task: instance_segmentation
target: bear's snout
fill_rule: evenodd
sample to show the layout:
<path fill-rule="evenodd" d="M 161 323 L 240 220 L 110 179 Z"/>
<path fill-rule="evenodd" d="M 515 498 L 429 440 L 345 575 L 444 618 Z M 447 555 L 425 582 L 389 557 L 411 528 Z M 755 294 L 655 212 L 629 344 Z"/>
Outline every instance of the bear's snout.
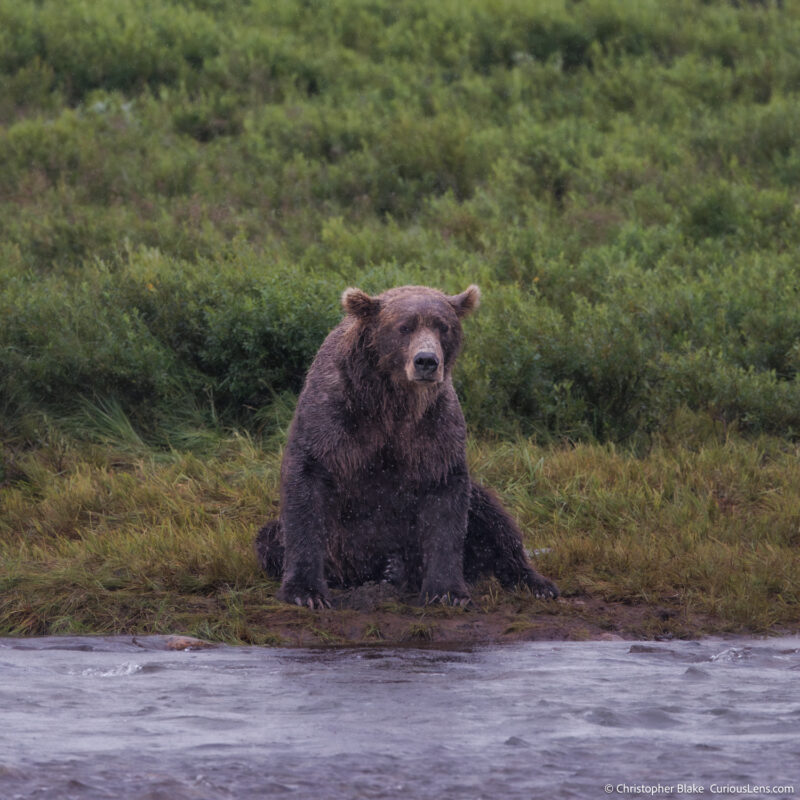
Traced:
<path fill-rule="evenodd" d="M 435 378 L 439 366 L 440 360 L 434 352 L 426 351 L 422 351 L 417 353 L 413 360 L 414 366 L 415 376 L 417 380 L 431 380 Z"/>
<path fill-rule="evenodd" d="M 405 369 L 407 380 L 416 383 L 440 383 L 444 378 L 444 353 L 438 337 L 430 328 L 421 328 L 409 343 L 408 356 Z"/>

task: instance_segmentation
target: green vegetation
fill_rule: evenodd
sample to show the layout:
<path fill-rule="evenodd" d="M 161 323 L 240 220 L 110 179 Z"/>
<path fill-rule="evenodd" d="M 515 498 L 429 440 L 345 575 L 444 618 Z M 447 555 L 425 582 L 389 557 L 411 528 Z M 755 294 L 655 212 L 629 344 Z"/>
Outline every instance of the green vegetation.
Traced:
<path fill-rule="evenodd" d="M 474 440 L 473 471 L 501 490 L 530 533 L 529 546 L 553 548 L 540 563 L 571 594 L 709 615 L 706 628 L 768 630 L 800 619 L 797 440 L 800 435 L 800 139 L 800 3 L 796 0 L 536 0 L 249 0 L 0 0 L 0 632 L 176 630 L 231 640 L 274 641 L 274 586 L 259 577 L 249 545 L 254 528 L 275 503 L 280 444 L 307 366 L 325 334 L 339 318 L 338 295 L 350 284 L 372 291 L 414 281 L 456 291 L 473 281 L 483 288 L 484 304 L 469 326 L 456 381 Z"/>

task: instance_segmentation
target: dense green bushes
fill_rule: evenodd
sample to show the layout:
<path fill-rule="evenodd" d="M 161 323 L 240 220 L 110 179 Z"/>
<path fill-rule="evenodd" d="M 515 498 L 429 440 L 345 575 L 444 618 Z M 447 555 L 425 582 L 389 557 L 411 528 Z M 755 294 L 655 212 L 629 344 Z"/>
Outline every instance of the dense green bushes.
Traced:
<path fill-rule="evenodd" d="M 793 257 L 781 255 L 768 266 L 759 261 L 694 277 L 655 271 L 608 270 L 603 291 L 593 301 L 573 293 L 570 304 L 558 309 L 535 287 L 524 295 L 517 286 L 500 282 L 483 271 L 484 305 L 475 319 L 468 322 L 468 345 L 456 377 L 470 422 L 485 429 L 621 439 L 659 427 L 681 405 L 709 410 L 723 422 L 794 435 L 800 430 L 800 385 L 796 378 L 800 349 L 800 306 Z M 7 420 L 35 407 L 72 412 L 86 397 L 118 398 L 145 428 L 170 418 L 169 409 L 184 404 L 245 422 L 284 390 L 296 391 L 319 343 L 339 317 L 338 297 L 346 276 L 329 271 L 277 263 L 239 243 L 213 261 L 186 262 L 165 257 L 157 250 L 138 250 L 109 265 L 83 266 L 80 275 L 6 275 L 2 296 L 3 331 L 2 370 Z M 455 275 L 421 266 L 351 267 L 347 271 L 356 282 L 373 291 L 402 280 L 427 281 L 457 291 L 473 273 L 467 268 Z"/>
<path fill-rule="evenodd" d="M 356 283 L 373 292 L 401 282 L 422 282 L 454 291 L 475 280 L 484 290 L 484 307 L 468 325 L 468 345 L 456 379 L 470 423 L 483 430 L 622 439 L 659 428 L 680 405 L 705 410 L 724 423 L 795 436 L 800 430 L 800 313 L 798 276 L 800 155 L 800 6 L 768 3 L 478 0 L 446 2 L 223 0 L 179 4 L 154 0 L 39 2 L 0 1 L 0 428 L 9 436 L 38 415 L 70 416 L 84 399 L 117 400 L 146 435 L 189 407 L 205 418 L 259 425 L 258 408 L 297 388 L 319 342 L 337 319 L 340 290 Z"/>

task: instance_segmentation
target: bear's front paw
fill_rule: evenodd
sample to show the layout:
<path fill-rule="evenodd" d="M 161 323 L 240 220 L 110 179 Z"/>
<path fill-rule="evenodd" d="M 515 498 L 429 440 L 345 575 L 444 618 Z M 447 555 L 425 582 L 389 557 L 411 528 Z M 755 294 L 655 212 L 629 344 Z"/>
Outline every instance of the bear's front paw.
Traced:
<path fill-rule="evenodd" d="M 470 602 L 469 592 L 463 584 L 457 585 L 452 587 L 448 587 L 431 583 L 423 585 L 419 599 L 420 605 L 428 605 L 438 603 L 444 605 L 449 605 L 462 607 L 466 607 Z"/>
<path fill-rule="evenodd" d="M 524 577 L 522 584 L 535 596 L 540 599 L 555 599 L 559 597 L 560 593 L 556 585 L 552 582 L 531 569 Z"/>
<path fill-rule="evenodd" d="M 318 609 L 331 608 L 331 604 L 326 587 L 322 586 L 311 586 L 307 583 L 299 581 L 284 581 L 277 595 L 278 600 L 291 604 L 312 609 Z"/>

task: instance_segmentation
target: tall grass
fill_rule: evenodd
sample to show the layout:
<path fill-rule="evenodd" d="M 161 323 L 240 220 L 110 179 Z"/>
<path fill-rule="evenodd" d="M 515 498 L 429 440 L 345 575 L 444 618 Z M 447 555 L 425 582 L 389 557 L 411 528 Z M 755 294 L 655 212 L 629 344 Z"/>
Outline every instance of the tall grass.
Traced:
<path fill-rule="evenodd" d="M 13 481 L 0 494 L 0 632 L 10 634 L 97 632 L 186 632 L 234 641 L 272 641 L 277 637 L 275 585 L 258 572 L 252 545 L 255 527 L 276 511 L 280 449 L 258 447 L 248 436 L 223 436 L 203 453 L 129 450 L 127 436 L 115 448 L 58 440 L 15 459 Z M 540 446 L 525 440 L 471 441 L 469 459 L 474 476 L 498 489 L 526 532 L 526 545 L 537 552 L 541 570 L 556 579 L 567 598 L 589 596 L 614 603 L 671 609 L 671 613 L 708 620 L 696 631 L 767 631 L 795 625 L 800 604 L 800 463 L 796 447 L 774 438 L 725 438 L 721 430 L 702 418 L 684 417 L 675 421 L 677 440 L 659 439 L 646 457 L 637 457 L 613 445 Z"/>

